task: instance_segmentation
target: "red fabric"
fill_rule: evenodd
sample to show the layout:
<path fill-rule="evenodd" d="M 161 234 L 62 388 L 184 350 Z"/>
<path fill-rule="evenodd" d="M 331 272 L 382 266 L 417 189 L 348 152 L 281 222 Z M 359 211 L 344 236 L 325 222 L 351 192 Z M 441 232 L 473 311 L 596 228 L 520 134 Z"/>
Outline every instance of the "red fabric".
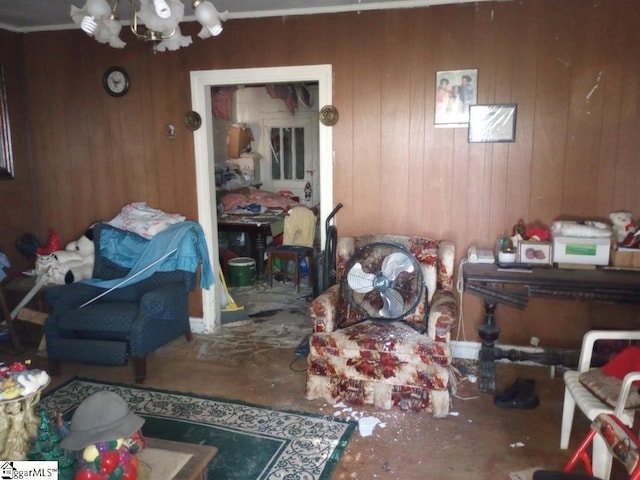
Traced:
<path fill-rule="evenodd" d="M 640 346 L 631 345 L 623 350 L 602 367 L 602 372 L 607 375 L 623 380 L 626 374 L 635 371 L 640 371 Z"/>

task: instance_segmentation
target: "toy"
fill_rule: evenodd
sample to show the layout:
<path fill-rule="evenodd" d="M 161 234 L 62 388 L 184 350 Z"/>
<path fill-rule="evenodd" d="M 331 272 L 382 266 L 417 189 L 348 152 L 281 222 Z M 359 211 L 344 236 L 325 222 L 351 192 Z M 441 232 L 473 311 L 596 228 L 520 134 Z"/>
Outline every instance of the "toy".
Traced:
<path fill-rule="evenodd" d="M 609 218 L 612 224 L 613 233 L 618 244 L 624 243 L 626 237 L 630 234 L 634 234 L 638 228 L 633 220 L 631 212 L 627 211 L 616 211 L 609 214 Z"/>
<path fill-rule="evenodd" d="M 48 255 L 37 257 L 35 271 L 38 276 L 47 275 L 47 284 L 70 284 L 84 279 L 91 278 L 93 270 L 95 255 L 95 249 L 93 241 L 93 229 L 92 227 L 87 230 L 83 236 L 78 239 L 67 244 L 64 250 L 57 250 Z"/>
<path fill-rule="evenodd" d="M 55 251 L 60 249 L 61 242 L 58 233 L 53 229 L 49 228 L 48 233 L 48 237 L 47 244 L 43 247 L 38 248 L 35 252 L 39 255 L 46 255 L 50 254 Z"/>
<path fill-rule="evenodd" d="M 551 235 L 549 229 L 539 226 L 532 226 L 527 229 L 524 238 L 525 238 L 531 241 L 550 241 Z"/>
<path fill-rule="evenodd" d="M 93 226 L 86 231 L 84 235 L 77 240 L 66 245 L 65 250 L 75 252 L 82 257 L 82 261 L 78 264 L 69 265 L 69 269 L 65 275 L 65 283 L 68 284 L 92 277 L 95 255 L 95 247 L 93 241 Z"/>

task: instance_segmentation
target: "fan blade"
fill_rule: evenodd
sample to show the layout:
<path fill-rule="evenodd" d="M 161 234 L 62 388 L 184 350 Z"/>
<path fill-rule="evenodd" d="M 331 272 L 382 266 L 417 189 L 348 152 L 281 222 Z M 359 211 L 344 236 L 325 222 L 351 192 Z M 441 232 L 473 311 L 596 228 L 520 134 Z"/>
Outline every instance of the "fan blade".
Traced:
<path fill-rule="evenodd" d="M 395 280 L 400 273 L 405 272 L 413 272 L 414 268 L 411 257 L 401 252 L 394 252 L 387 256 L 383 261 L 381 270 L 384 276 L 391 281 Z"/>
<path fill-rule="evenodd" d="M 394 289 L 387 289 L 387 290 L 380 292 L 382 298 L 384 302 L 384 307 L 378 312 L 382 317 L 389 318 L 396 318 L 402 315 L 404 307 L 404 302 L 402 297 L 398 291 Z"/>
<path fill-rule="evenodd" d="M 375 276 L 373 273 L 363 272 L 361 263 L 355 263 L 349 271 L 347 275 L 348 286 L 354 291 L 360 293 L 367 293 L 373 291 L 373 283 Z"/>

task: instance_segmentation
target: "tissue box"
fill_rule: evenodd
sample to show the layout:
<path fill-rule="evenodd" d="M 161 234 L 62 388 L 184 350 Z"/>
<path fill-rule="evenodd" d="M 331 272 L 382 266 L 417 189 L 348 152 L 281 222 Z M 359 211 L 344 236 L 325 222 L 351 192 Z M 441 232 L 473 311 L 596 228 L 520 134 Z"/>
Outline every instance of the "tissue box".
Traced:
<path fill-rule="evenodd" d="M 611 242 L 610 238 L 589 238 L 583 237 L 553 236 L 553 263 L 591 265 L 608 265 L 609 261 Z"/>
<path fill-rule="evenodd" d="M 640 268 L 640 249 L 636 249 L 626 248 L 621 247 L 616 250 L 611 250 L 611 265 L 616 267 L 629 268 Z"/>

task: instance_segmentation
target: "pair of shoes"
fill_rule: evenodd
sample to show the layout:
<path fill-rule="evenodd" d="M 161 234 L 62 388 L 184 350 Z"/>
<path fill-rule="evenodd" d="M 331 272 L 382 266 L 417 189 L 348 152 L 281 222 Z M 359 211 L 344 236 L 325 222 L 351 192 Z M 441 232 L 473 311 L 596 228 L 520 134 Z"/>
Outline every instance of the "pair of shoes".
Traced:
<path fill-rule="evenodd" d="M 517 378 L 515 382 L 506 390 L 501 394 L 496 395 L 494 398 L 494 404 L 500 408 L 511 409 L 532 409 L 538 406 L 539 402 L 539 396 L 534 392 L 535 388 L 535 383 L 533 379 L 527 379 Z"/>

